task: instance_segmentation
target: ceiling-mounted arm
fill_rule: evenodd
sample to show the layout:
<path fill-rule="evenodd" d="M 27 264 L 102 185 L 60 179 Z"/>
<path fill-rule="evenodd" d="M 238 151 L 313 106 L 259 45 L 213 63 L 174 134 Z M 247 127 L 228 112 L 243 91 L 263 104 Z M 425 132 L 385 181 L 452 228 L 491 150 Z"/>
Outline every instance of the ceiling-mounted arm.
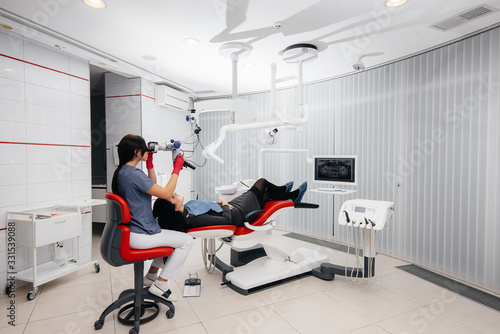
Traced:
<path fill-rule="evenodd" d="M 303 79 L 302 66 L 304 62 L 308 62 L 317 59 L 318 55 L 317 47 L 311 44 L 297 44 L 289 47 L 284 50 L 283 55 L 285 62 L 292 63 L 298 63 L 299 71 L 298 102 L 301 114 L 300 117 L 288 120 L 278 120 L 274 119 L 270 121 L 244 124 L 233 124 L 224 126 L 220 129 L 218 139 L 204 148 L 203 155 L 207 158 L 212 158 L 222 164 L 224 161 L 219 157 L 215 153 L 225 139 L 227 132 L 237 132 L 245 130 L 265 128 L 271 127 L 274 128 L 297 128 L 308 121 L 309 115 L 303 104 Z M 220 47 L 220 55 L 229 56 L 233 62 L 233 98 L 237 97 L 235 77 L 236 79 L 237 60 L 244 52 L 248 52 L 252 49 L 242 49 L 245 43 L 227 43 Z M 276 69 L 275 63 L 271 68 L 274 79 Z M 273 78 L 272 94 L 274 95 L 275 91 L 275 81 Z M 273 112 L 273 106 L 275 102 L 273 95 L 272 100 L 271 112 Z M 240 49 L 235 51 L 235 47 Z"/>
<path fill-rule="evenodd" d="M 239 56 L 237 53 L 233 53 L 231 56 L 232 64 L 232 97 L 233 99 L 237 99 L 238 95 L 237 86 L 237 68 Z"/>
<path fill-rule="evenodd" d="M 237 82 L 238 62 L 240 58 L 243 58 L 248 56 L 253 48 L 251 45 L 241 42 L 229 42 L 231 43 L 226 43 L 220 46 L 219 50 L 219 54 L 224 57 L 231 59 L 232 63 L 232 98 L 236 100 L 238 96 L 237 87 Z"/>

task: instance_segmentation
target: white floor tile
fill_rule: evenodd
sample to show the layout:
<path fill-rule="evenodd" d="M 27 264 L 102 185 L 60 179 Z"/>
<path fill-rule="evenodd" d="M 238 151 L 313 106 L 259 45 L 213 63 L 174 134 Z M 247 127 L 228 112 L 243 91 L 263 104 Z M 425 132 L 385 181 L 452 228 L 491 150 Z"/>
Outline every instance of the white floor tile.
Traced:
<path fill-rule="evenodd" d="M 480 304 L 457 295 L 451 298 L 440 300 L 427 307 L 436 313 L 441 314 L 447 317 L 467 326 L 478 330 L 482 333 L 500 333 L 500 312 L 491 309 Z"/>
<path fill-rule="evenodd" d="M 481 333 L 477 330 L 466 326 L 443 315 L 435 313 L 427 307 L 423 307 L 412 311 L 392 317 L 376 324 L 391 333 L 406 333 L 410 334 L 415 333 L 427 333 L 431 334 L 436 333 L 459 333 L 463 334 L 474 333 Z"/>
<path fill-rule="evenodd" d="M 289 324 L 269 307 L 262 306 L 262 307 L 253 309 L 204 322 L 203 325 L 208 334 L 231 333 L 242 333 L 265 334 L 288 334 L 299 333 Z"/>
<path fill-rule="evenodd" d="M 407 333 L 497 333 L 500 326 L 500 313 L 405 272 L 395 267 L 408 263 L 383 255 L 377 256 L 376 277 L 354 285 L 349 278 L 338 275 L 331 281 L 326 281 L 310 276 L 246 296 L 240 295 L 226 286 L 221 286 L 222 275 L 217 269 L 213 274 L 206 273 L 201 255 L 201 244 L 197 240 L 177 280 L 172 282 L 172 290 L 180 298 L 175 304 L 175 316 L 169 320 L 165 314 L 167 308 L 161 304 L 159 316 L 149 323 L 141 325 L 141 333 L 175 334 L 248 333 L 298 333 L 302 334 L 339 333 L 366 334 Z M 73 332 L 84 333 L 95 333 L 94 324 L 103 310 L 125 290 L 133 287 L 133 264 L 114 268 L 102 260 L 99 250 L 99 236 L 94 233 L 92 243 L 92 258 L 100 261 L 101 273 L 95 273 L 93 265 L 41 286 L 38 294 L 34 301 L 28 301 L 25 296 L 32 287 L 28 284 L 18 289 L 16 301 L 16 327 L 9 327 L 6 320 L 0 322 L 0 332 L 16 334 Z M 200 297 L 182 298 L 184 280 L 196 272 L 202 281 Z M 106 318 L 104 326 L 98 333 L 128 333 L 131 327 L 121 324 L 117 319 L 117 310 Z M 346 253 L 320 247 L 315 248 L 328 255 L 332 263 L 345 265 Z M 0 295 L 0 314 L 4 320 L 9 298 L 5 295 Z M 229 264 L 229 247 L 224 246 L 218 255 Z M 298 247 L 308 246 L 303 241 L 293 240 L 293 244 Z M 149 268 L 150 262 L 146 262 L 145 271 Z"/>
<path fill-rule="evenodd" d="M 344 333 L 370 325 L 372 322 L 362 315 L 358 314 L 344 304 L 334 299 L 323 293 L 319 293 L 276 304 L 272 306 L 275 312 L 300 333 Z"/>
<path fill-rule="evenodd" d="M 207 333 L 205 329 L 201 323 L 196 324 L 184 327 L 168 330 L 164 332 L 160 332 L 157 334 L 205 334 Z"/>
<path fill-rule="evenodd" d="M 36 297 L 36 306 L 30 318 L 30 322 L 79 312 L 93 310 L 105 307 L 111 303 L 111 290 L 109 281 L 102 281 L 74 287 L 59 287 L 55 285 L 48 287 L 44 287 L 40 295 Z"/>
<path fill-rule="evenodd" d="M 95 334 L 94 322 L 97 320 L 99 315 L 104 309 L 97 309 L 81 312 L 77 312 L 69 314 L 57 316 L 37 321 L 29 321 L 23 334 L 68 333 Z M 111 334 L 115 333 L 115 327 L 113 321 L 105 321 L 104 325 L 98 333 L 101 334 Z"/>

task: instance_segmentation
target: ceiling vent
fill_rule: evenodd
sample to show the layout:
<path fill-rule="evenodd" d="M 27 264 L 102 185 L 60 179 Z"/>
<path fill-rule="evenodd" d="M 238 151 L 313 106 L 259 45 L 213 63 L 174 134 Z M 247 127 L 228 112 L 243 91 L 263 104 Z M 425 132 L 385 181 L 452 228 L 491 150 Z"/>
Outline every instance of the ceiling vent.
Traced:
<path fill-rule="evenodd" d="M 438 22 L 430 27 L 442 31 L 448 31 L 456 27 L 485 16 L 497 11 L 498 9 L 490 6 L 484 5 L 476 7 L 454 16 L 445 20 Z"/>

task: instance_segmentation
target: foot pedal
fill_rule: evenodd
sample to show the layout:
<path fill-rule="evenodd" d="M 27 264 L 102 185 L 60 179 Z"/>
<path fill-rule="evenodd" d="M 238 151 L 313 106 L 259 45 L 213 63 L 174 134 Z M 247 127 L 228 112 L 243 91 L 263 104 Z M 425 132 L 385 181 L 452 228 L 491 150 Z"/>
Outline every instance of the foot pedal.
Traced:
<path fill-rule="evenodd" d="M 197 272 L 193 275 L 189 274 L 189 278 L 185 280 L 185 284 L 183 292 L 183 297 L 199 297 L 201 292 L 201 279 L 199 278 Z"/>

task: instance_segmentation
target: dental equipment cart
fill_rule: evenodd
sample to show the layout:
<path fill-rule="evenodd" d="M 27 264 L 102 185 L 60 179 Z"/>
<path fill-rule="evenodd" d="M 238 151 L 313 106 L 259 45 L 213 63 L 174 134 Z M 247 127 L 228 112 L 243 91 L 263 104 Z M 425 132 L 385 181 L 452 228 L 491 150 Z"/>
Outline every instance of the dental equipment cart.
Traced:
<path fill-rule="evenodd" d="M 100 266 L 96 260 L 91 260 L 92 233 L 91 202 L 79 203 L 72 204 L 64 204 L 48 207 L 17 212 L 7 212 L 7 242 L 8 254 L 7 273 L 11 280 L 15 279 L 33 283 L 33 288 L 27 295 L 28 300 L 33 300 L 36 296 L 39 286 L 43 284 L 76 271 L 86 266 L 93 264 L 97 274 L 100 270 Z M 73 256 L 69 256 L 66 263 L 57 267 L 55 259 L 56 250 L 54 245 L 54 260 L 38 264 L 37 248 L 68 240 L 72 240 L 70 249 L 65 252 L 71 252 Z M 16 268 L 22 263 L 21 267 L 29 267 L 18 272 Z M 27 255 L 28 259 L 21 259 L 21 255 Z M 28 252 L 22 252 L 22 248 L 27 248 Z M 13 283 L 7 285 L 8 291 Z M 74 241 L 76 239 L 76 247 Z"/>

